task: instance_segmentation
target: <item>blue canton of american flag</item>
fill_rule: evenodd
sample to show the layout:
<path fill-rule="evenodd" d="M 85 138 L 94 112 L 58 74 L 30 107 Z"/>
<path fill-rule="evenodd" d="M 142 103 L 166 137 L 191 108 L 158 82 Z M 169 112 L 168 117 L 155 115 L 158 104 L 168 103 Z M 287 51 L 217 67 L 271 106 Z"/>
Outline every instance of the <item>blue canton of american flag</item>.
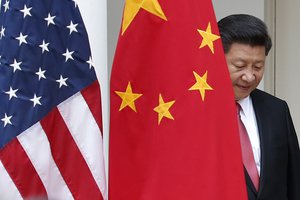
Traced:
<path fill-rule="evenodd" d="M 0 199 L 28 199 L 32 198 L 51 199 L 105 199 L 106 193 L 103 157 L 100 89 L 94 69 L 87 33 L 76 0 L 2 0 L 0 19 L 0 171 Z"/>

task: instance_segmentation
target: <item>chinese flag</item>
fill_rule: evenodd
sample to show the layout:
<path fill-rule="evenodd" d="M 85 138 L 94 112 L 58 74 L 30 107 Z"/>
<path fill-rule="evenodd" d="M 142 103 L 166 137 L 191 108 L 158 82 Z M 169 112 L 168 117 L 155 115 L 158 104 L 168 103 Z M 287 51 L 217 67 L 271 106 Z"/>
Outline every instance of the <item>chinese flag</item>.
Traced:
<path fill-rule="evenodd" d="M 111 76 L 110 138 L 109 153 L 109 200 L 246 200 L 247 196 L 240 148 L 236 114 L 233 92 L 211 1 L 207 0 L 126 0 L 120 34 Z"/>

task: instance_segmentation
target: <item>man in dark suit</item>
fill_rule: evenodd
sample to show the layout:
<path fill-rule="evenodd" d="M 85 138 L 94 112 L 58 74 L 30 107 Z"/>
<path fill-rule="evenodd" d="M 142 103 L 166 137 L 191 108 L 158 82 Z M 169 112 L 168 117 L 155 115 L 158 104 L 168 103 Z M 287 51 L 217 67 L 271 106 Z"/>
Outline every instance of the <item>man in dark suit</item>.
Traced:
<path fill-rule="evenodd" d="M 241 138 L 241 145 L 246 181 L 248 196 L 248 200 L 300 200 L 300 154 L 298 141 L 287 103 L 256 88 L 260 82 L 263 76 L 265 64 L 265 59 L 272 45 L 266 26 L 261 20 L 253 16 L 247 15 L 231 15 L 220 20 L 218 24 L 233 87 L 239 115 L 240 133 L 244 131 L 247 135 L 250 151 L 246 150 L 246 142 Z"/>

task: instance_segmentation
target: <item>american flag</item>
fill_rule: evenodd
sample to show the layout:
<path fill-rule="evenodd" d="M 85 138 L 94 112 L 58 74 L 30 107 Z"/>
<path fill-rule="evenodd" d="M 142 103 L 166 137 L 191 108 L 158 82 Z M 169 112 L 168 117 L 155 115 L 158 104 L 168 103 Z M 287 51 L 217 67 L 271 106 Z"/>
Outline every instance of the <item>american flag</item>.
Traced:
<path fill-rule="evenodd" d="M 0 18 L 0 199 L 69 199 L 106 199 L 106 193 L 103 151 L 102 126 L 100 88 L 94 69 L 88 36 L 76 0 L 2 0 Z"/>

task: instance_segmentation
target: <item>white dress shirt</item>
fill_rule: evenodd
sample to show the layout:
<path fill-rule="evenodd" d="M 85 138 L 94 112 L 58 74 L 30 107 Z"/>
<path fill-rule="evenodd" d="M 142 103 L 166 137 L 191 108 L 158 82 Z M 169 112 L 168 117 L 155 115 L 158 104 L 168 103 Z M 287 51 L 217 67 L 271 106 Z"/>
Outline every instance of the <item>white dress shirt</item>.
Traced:
<path fill-rule="evenodd" d="M 255 114 L 251 98 L 250 96 L 247 97 L 237 102 L 241 105 L 241 109 L 240 113 L 242 121 L 244 124 L 250 139 L 251 144 L 258 173 L 260 176 L 261 160 L 261 154 L 260 143 L 259 134 L 256 117 Z"/>

